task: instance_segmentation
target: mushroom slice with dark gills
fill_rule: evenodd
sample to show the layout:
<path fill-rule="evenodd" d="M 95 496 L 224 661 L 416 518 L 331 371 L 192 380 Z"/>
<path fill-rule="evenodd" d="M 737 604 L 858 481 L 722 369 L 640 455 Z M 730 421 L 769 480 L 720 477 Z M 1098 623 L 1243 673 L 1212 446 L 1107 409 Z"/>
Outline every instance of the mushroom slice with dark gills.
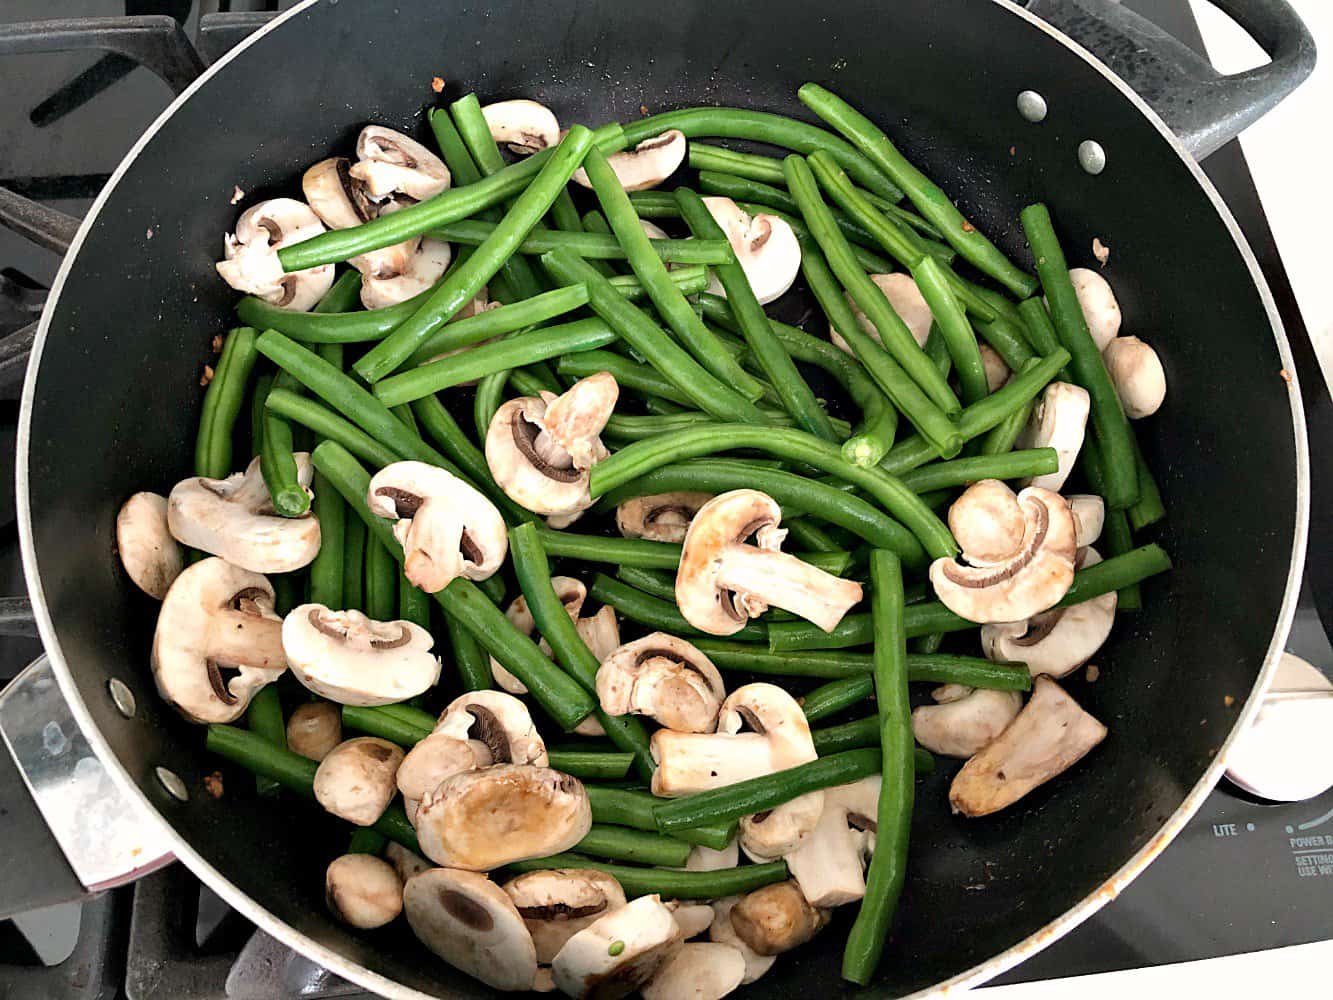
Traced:
<path fill-rule="evenodd" d="M 282 639 L 287 659 L 297 680 L 312 692 L 342 705 L 373 706 L 400 702 L 424 692 L 437 683 L 441 666 L 439 658 L 432 654 L 433 638 L 427 630 L 409 621 L 378 622 L 355 610 L 334 611 L 320 604 L 304 604 L 292 610 L 283 622 Z"/>
<path fill-rule="evenodd" d="M 582 512 L 592 505 L 588 484 L 591 467 L 609 454 L 599 437 L 618 400 L 618 384 L 608 372 L 602 372 L 578 381 L 561 396 L 545 392 L 539 397 L 521 397 L 508 401 L 497 410 L 489 425 L 484 446 L 487 463 L 498 485 L 510 498 L 535 514 L 567 516 Z"/>
<path fill-rule="evenodd" d="M 713 498 L 713 494 L 687 491 L 676 491 L 632 498 L 619 504 L 616 511 L 617 528 L 624 537 L 681 544 L 694 516 L 703 505 Z"/>
<path fill-rule="evenodd" d="M 659 631 L 621 646 L 603 661 L 596 678 L 596 688 L 602 709 L 609 716 L 632 714 L 646 715 L 670 730 L 689 732 L 712 732 L 716 727 L 718 712 L 726 693 L 721 675 L 708 657 L 687 641 Z"/>
<path fill-rule="evenodd" d="M 234 289 L 263 299 L 271 304 L 294 311 L 310 311 L 333 285 L 334 265 L 326 264 L 291 273 L 285 272 L 277 256 L 279 250 L 323 233 L 326 229 L 309 205 L 295 199 L 279 198 L 259 203 L 246 210 L 238 219 L 234 233 L 226 236 L 224 242 L 224 260 L 216 264 L 217 273 Z"/>
<path fill-rule="evenodd" d="M 200 723 L 229 723 L 242 716 L 256 692 L 279 677 L 288 665 L 282 645 L 282 620 L 273 612 L 274 591 L 266 578 L 216 558 L 207 558 L 187 568 L 175 580 L 165 595 L 158 618 L 151 653 L 152 673 L 160 695 L 189 720 Z"/>
<path fill-rule="evenodd" d="M 667 179 L 684 162 L 688 147 L 687 139 L 681 131 L 672 129 L 657 136 L 646 139 L 631 150 L 623 150 L 607 156 L 608 164 L 625 190 L 631 192 L 655 187 Z M 574 182 L 589 189 L 592 185 L 581 166 L 572 176 Z"/>
<path fill-rule="evenodd" d="M 481 111 L 487 123 L 491 137 L 498 144 L 506 145 L 516 155 L 529 155 L 558 144 L 560 137 L 560 130 L 557 118 L 552 111 L 538 102 L 527 99 L 514 99 L 493 103 L 482 107 Z"/>
<path fill-rule="evenodd" d="M 553 869 L 526 873 L 506 883 L 503 887 L 523 918 L 535 944 L 538 964 L 548 965 L 571 937 L 603 916 L 627 904 L 624 891 L 612 876 L 590 869 Z"/>
<path fill-rule="evenodd" d="M 724 232 L 755 296 L 761 305 L 781 297 L 792 285 L 800 269 L 801 251 L 799 241 L 790 223 L 778 216 L 766 213 L 751 215 L 739 207 L 732 199 L 723 197 L 706 197 L 701 200 L 714 220 Z M 711 294 L 727 297 L 719 279 L 713 274 L 708 290 Z"/>
<path fill-rule="evenodd" d="M 486 763 L 546 766 L 548 760 L 545 746 L 524 702 L 504 692 L 482 690 L 464 694 L 450 703 L 438 720 L 434 732 L 474 743 L 474 752 L 488 755 Z"/>
<path fill-rule="evenodd" d="M 616 1000 L 642 988 L 682 945 L 682 934 L 670 909 L 664 905 L 658 895 L 645 895 L 601 917 L 570 938 L 555 957 L 553 964 L 554 982 L 559 989 L 573 998 L 593 997 L 597 1000 Z"/>
<path fill-rule="evenodd" d="M 356 143 L 357 161 L 348 168 L 352 178 L 363 183 L 370 199 L 381 200 L 400 194 L 418 202 L 435 196 L 451 186 L 451 174 L 443 161 L 425 146 L 403 133 L 379 125 L 367 125 L 362 130 Z"/>

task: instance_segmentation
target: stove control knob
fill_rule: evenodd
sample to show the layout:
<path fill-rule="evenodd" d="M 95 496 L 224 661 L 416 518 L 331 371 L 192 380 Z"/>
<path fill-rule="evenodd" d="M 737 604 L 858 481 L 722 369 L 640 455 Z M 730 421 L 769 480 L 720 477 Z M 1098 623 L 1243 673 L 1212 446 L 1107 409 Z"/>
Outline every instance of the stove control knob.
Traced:
<path fill-rule="evenodd" d="M 1284 652 L 1262 707 L 1248 729 L 1239 734 L 1227 755 L 1227 777 L 1240 788 L 1259 797 L 1275 801 L 1298 801 L 1315 797 L 1333 786 L 1333 756 L 1328 750 L 1329 733 L 1333 731 L 1333 682 L 1307 661 Z"/>

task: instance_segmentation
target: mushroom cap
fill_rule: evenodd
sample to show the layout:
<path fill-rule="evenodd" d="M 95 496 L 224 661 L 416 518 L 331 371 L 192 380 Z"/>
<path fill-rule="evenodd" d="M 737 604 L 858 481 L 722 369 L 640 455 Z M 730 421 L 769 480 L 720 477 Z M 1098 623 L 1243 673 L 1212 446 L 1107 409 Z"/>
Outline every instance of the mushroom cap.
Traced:
<path fill-rule="evenodd" d="M 894 273 L 868 275 L 888 301 L 891 307 L 911 332 L 918 345 L 924 348 L 934 319 L 931 311 L 910 273 Z M 862 330 L 878 342 L 881 337 L 872 323 L 848 294 L 847 299 Z M 836 346 L 850 354 L 851 349 L 841 335 L 830 325 L 829 331 L 830 341 Z"/>
<path fill-rule="evenodd" d="M 1133 335 L 1113 338 L 1103 351 L 1103 360 L 1127 416 L 1131 419 L 1139 419 L 1156 413 L 1164 401 L 1166 390 L 1166 378 L 1159 356 L 1151 346 Z"/>
<path fill-rule="evenodd" d="M 453 775 L 422 799 L 415 823 L 422 852 L 431 860 L 448 867 L 472 870 L 488 870 L 520 860 L 551 855 L 570 849 L 587 834 L 592 822 L 587 792 L 577 779 L 549 768 L 530 765 L 497 764 L 487 768 Z"/>
<path fill-rule="evenodd" d="M 452 259 L 452 251 L 449 243 L 437 239 L 424 238 L 410 241 L 401 261 L 394 261 L 393 265 L 364 269 L 360 298 L 365 309 L 380 309 L 398 304 L 426 291 L 435 285 L 446 271 Z"/>
<path fill-rule="evenodd" d="M 1103 531 L 1105 520 L 1105 503 L 1102 497 L 1092 494 L 1067 494 L 1066 499 L 1074 516 L 1076 533 L 1076 545 L 1081 549 L 1095 544 Z"/>
<path fill-rule="evenodd" d="M 983 625 L 981 632 L 982 649 L 988 659 L 1025 662 L 1033 676 L 1045 674 L 1058 679 L 1068 675 L 1088 661 L 1106 641 L 1113 627 L 1118 598 L 1115 590 L 1069 607 L 1051 609 L 1024 621 Z M 1094 565 L 1102 560 L 1093 548 L 1080 549 L 1079 569 Z"/>
<path fill-rule="evenodd" d="M 482 106 L 481 111 L 488 125 L 491 137 L 496 143 L 506 145 L 514 154 L 529 155 L 555 145 L 560 141 L 560 127 L 555 114 L 542 104 L 528 99 L 513 99 Z"/>
<path fill-rule="evenodd" d="M 404 757 L 402 749 L 386 740 L 375 737 L 359 737 L 341 743 L 320 762 L 315 774 L 313 787 L 315 798 L 325 810 L 358 826 L 371 826 L 378 820 L 396 792 L 395 774 Z"/>
<path fill-rule="evenodd" d="M 622 536 L 677 544 L 683 541 L 690 523 L 696 512 L 714 496 L 709 492 L 675 491 L 627 499 L 616 507 L 617 528 Z"/>
<path fill-rule="evenodd" d="M 756 952 L 738 936 L 731 922 L 731 912 L 743 897 L 731 896 L 711 902 L 714 918 L 709 930 L 709 936 L 712 941 L 730 946 L 741 954 L 746 964 L 742 984 L 747 984 L 756 981 L 771 968 L 776 961 L 776 957 L 763 955 Z"/>
<path fill-rule="evenodd" d="M 1285 692 L 1304 692 L 1284 697 L 1266 697 L 1253 721 L 1239 732 L 1226 754 L 1227 777 L 1245 791 L 1271 801 L 1302 801 L 1323 794 L 1333 783 L 1333 759 L 1326 753 L 1311 753 L 1309 748 L 1324 745 L 1333 719 L 1333 698 L 1309 693 L 1333 691 L 1333 683 L 1314 665 L 1285 651 L 1280 657 L 1269 690 L 1270 696 Z"/>
<path fill-rule="evenodd" d="M 816 827 L 824 810 L 824 791 L 815 791 L 798 796 L 771 809 L 744 817 L 740 820 L 738 837 L 741 847 L 750 858 L 760 862 L 773 860 L 793 852 Z"/>
<path fill-rule="evenodd" d="M 712 942 L 696 942 L 685 944 L 663 963 L 652 980 L 640 989 L 645 1000 L 720 1000 L 742 984 L 748 967 L 744 956 L 730 945 Z"/>
<path fill-rule="evenodd" d="M 621 646 L 604 659 L 596 675 L 596 690 L 603 711 L 610 716 L 636 714 L 649 716 L 669 729 L 687 732 L 710 732 L 715 729 L 718 711 L 726 693 L 721 675 L 708 657 L 687 641 L 662 632 L 656 632 Z"/>
<path fill-rule="evenodd" d="M 988 344 L 982 343 L 979 347 L 987 382 L 988 393 L 994 393 L 1008 382 L 1012 374 L 1011 369 L 998 352 Z"/>
<path fill-rule="evenodd" d="M 1046 387 L 1033 410 L 1028 423 L 1021 433 L 1016 446 L 1020 448 L 1053 448 L 1057 453 L 1058 467 L 1056 472 L 1033 477 L 1024 484 L 1059 492 L 1070 474 L 1083 444 L 1090 410 L 1090 396 L 1083 387 L 1056 381 Z"/>
<path fill-rule="evenodd" d="M 297 570 L 309 564 L 318 552 L 321 539 L 319 521 L 310 511 L 296 518 L 281 517 L 274 510 L 260 467 L 260 459 L 255 457 L 244 471 L 219 480 L 193 476 L 175 485 L 168 499 L 167 520 L 170 532 L 181 544 L 221 557 L 233 565 L 258 573 L 281 573 Z M 314 470 L 307 452 L 295 453 L 299 483 L 308 492 Z"/>
<path fill-rule="evenodd" d="M 711 924 L 713 913 L 711 907 L 707 903 L 673 900 L 663 902 L 672 913 L 684 939 L 689 939 L 704 933 Z"/>
<path fill-rule="evenodd" d="M 1066 593 L 1073 581 L 1076 550 L 1074 518 L 1069 506 L 1059 494 L 1031 486 L 1018 494 L 1014 502 L 1025 516 L 1022 539 L 1006 561 L 965 566 L 949 558 L 937 559 L 930 567 L 930 578 L 939 599 L 954 613 L 978 623 L 1009 622 L 1030 618 L 1054 606 Z M 954 503 L 955 507 L 967 500 L 970 489 Z M 969 551 L 964 549 L 964 558 L 971 558 Z"/>
<path fill-rule="evenodd" d="M 882 782 L 880 775 L 872 775 L 855 782 L 825 790 L 822 810 L 817 824 L 786 857 L 789 870 L 807 901 L 814 907 L 832 907 L 861 899 L 865 893 L 865 865 L 873 851 L 877 827 L 878 805 Z"/>
<path fill-rule="evenodd" d="M 384 467 L 372 477 L 367 492 L 367 504 L 376 516 L 394 519 L 393 533 L 404 549 L 404 572 L 411 583 L 428 593 L 438 592 L 459 576 L 476 581 L 487 579 L 501 567 L 507 553 L 507 529 L 501 513 L 480 491 L 442 468 L 417 461 L 399 461 Z"/>
<path fill-rule="evenodd" d="M 445 733 L 433 732 L 410 749 L 396 773 L 397 788 L 406 799 L 420 800 L 449 776 L 491 764 L 489 749 L 478 754 L 470 740 L 456 738 Z"/>
<path fill-rule="evenodd" d="M 295 199 L 278 198 L 258 203 L 241 214 L 233 233 L 224 237 L 224 260 L 216 264 L 217 273 L 234 289 L 257 296 L 274 305 L 294 311 L 309 311 L 329 289 L 334 279 L 334 265 L 327 264 L 289 274 L 284 271 L 277 257 L 278 250 L 321 234 L 325 229 L 319 218 L 308 205 Z"/>
<path fill-rule="evenodd" d="M 523 920 L 507 894 L 485 876 L 471 872 L 435 867 L 409 878 L 403 892 L 404 912 L 415 935 L 426 947 L 450 965 L 498 990 L 519 991 L 531 989 L 537 970 L 535 948 Z"/>
<path fill-rule="evenodd" d="M 604 915 L 626 905 L 626 897 L 619 883 L 612 876 L 590 869 L 552 869 L 526 873 L 506 882 L 503 888 L 521 915 L 536 947 L 537 962 L 549 965 L 568 939 Z"/>
<path fill-rule="evenodd" d="M 777 955 L 809 941 L 830 919 L 829 910 L 811 907 L 794 879 L 762 887 L 742 897 L 731 910 L 730 917 L 732 927 L 739 939 L 760 955 Z"/>
<path fill-rule="evenodd" d="M 359 853 L 342 855 L 331 862 L 326 871 L 326 901 L 331 911 L 346 924 L 361 929 L 372 929 L 388 925 L 401 913 L 403 906 L 403 888 L 401 879 L 392 865 L 372 855 Z"/>
<path fill-rule="evenodd" d="M 961 697 L 945 700 L 936 695 L 939 704 L 918 706 L 912 713 L 912 729 L 917 742 L 935 754 L 959 758 L 968 758 L 979 752 L 996 739 L 1018 714 L 1022 707 L 1022 697 L 1020 692 L 983 689 L 973 689 Z"/>
<path fill-rule="evenodd" d="M 435 732 L 445 734 L 459 740 L 478 741 L 487 747 L 492 762 L 498 764 L 529 764 L 545 767 L 548 762 L 544 741 L 532 720 L 526 705 L 516 697 L 503 692 L 481 690 L 463 694 L 450 703 L 437 721 Z"/>
<path fill-rule="evenodd" d="M 776 215 L 761 213 L 751 216 L 742 209 L 730 198 L 711 196 L 701 199 L 711 216 L 723 231 L 759 304 L 767 304 L 782 296 L 792 286 L 800 269 L 801 250 L 798 238 L 788 222 Z M 725 298 L 725 290 L 717 278 L 713 276 L 708 290 Z"/>
<path fill-rule="evenodd" d="M 552 576 L 550 582 L 566 611 L 576 623 L 587 593 L 585 585 L 579 579 L 563 576 Z M 525 596 L 521 594 L 510 603 L 505 612 L 506 618 L 523 634 L 530 637 L 534 634 L 536 625 Z M 526 686 L 492 656 L 490 662 L 492 675 L 497 684 L 506 692 L 517 695 L 528 693 Z M 539 650 L 550 659 L 552 654 L 549 644 L 542 638 L 538 645 Z"/>
<path fill-rule="evenodd" d="M 656 895 L 644 895 L 601 917 L 571 937 L 555 957 L 552 967 L 555 984 L 573 998 L 594 997 L 598 1000 L 616 1000 L 641 988 L 681 945 L 681 932 L 671 912 Z"/>
<path fill-rule="evenodd" d="M 356 610 L 334 611 L 323 605 L 314 603 L 298 606 L 286 616 L 282 629 L 283 647 L 295 677 L 307 689 L 340 705 L 373 706 L 402 702 L 429 689 L 439 680 L 440 659 L 432 654 L 433 638 L 425 628 L 408 621 L 376 622 Z"/>
<path fill-rule="evenodd" d="M 1005 563 L 1022 543 L 1026 522 L 1022 508 L 1016 503 L 1015 494 L 1004 482 L 994 479 L 982 479 L 970 485 L 951 506 L 948 512 L 948 527 L 970 563 L 979 567 Z"/>
<path fill-rule="evenodd" d="M 1043 783 L 1068 769 L 1105 738 L 1106 727 L 1084 710 L 1054 681 L 1043 675 L 1035 679 L 1031 698 L 1011 724 L 990 745 L 967 761 L 955 777 L 950 788 L 950 804 L 954 812 L 973 817 L 988 815 L 1012 804 Z"/>
<path fill-rule="evenodd" d="M 160 695 L 186 718 L 198 723 L 228 723 L 243 715 L 257 691 L 278 678 L 287 667 L 281 640 L 281 620 L 273 611 L 274 591 L 266 578 L 214 557 L 189 566 L 176 578 L 163 600 L 155 629 L 151 658 L 154 679 Z M 224 672 L 236 671 L 229 678 Z"/>
<path fill-rule="evenodd" d="M 310 208 L 328 228 L 336 230 L 350 228 L 361 224 L 377 215 L 377 207 L 367 195 L 364 183 L 351 177 L 349 170 L 351 161 L 345 157 L 331 157 L 310 166 L 302 176 L 302 191 Z"/>
<path fill-rule="evenodd" d="M 358 162 L 349 168 L 349 176 L 364 183 L 369 196 L 375 200 L 382 200 L 398 193 L 417 201 L 433 197 L 450 186 L 451 175 L 443 161 L 426 147 L 403 133 L 382 126 L 368 125 L 359 134 L 356 146 Z"/>
<path fill-rule="evenodd" d="M 294 709 L 288 719 L 285 730 L 288 749 L 311 760 L 322 761 L 341 741 L 341 712 L 337 705 L 326 701 L 306 702 Z"/>
<path fill-rule="evenodd" d="M 1121 311 L 1110 285 L 1100 273 L 1086 268 L 1072 268 L 1068 273 L 1089 330 L 1098 350 L 1102 351 L 1118 334 L 1121 324 Z"/>
<path fill-rule="evenodd" d="M 656 187 L 669 177 L 684 161 L 689 145 L 682 131 L 671 129 L 657 136 L 646 139 L 631 150 L 625 150 L 608 155 L 607 162 L 626 192 L 632 192 Z M 586 189 L 592 186 L 584 169 L 581 167 L 574 172 L 572 179 Z"/>
<path fill-rule="evenodd" d="M 132 582 L 151 597 L 162 600 L 173 582 L 185 566 L 184 551 L 171 534 L 168 526 L 166 497 L 150 492 L 140 492 L 131 496 L 119 510 L 116 521 L 116 546 L 121 562 Z"/>

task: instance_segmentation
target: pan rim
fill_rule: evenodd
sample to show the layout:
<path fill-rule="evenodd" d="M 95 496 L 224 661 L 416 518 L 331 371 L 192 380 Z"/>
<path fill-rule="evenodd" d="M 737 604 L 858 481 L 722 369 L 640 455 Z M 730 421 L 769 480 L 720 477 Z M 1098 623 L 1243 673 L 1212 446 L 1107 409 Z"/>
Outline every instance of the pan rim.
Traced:
<path fill-rule="evenodd" d="M 1223 773 L 1228 749 L 1256 714 L 1284 647 L 1295 614 L 1306 554 L 1310 497 L 1308 441 L 1299 381 L 1286 332 L 1265 276 L 1229 208 L 1194 158 L 1147 103 L 1095 55 L 1012 0 L 989 0 L 1073 52 L 1119 91 L 1158 132 L 1188 168 L 1230 235 L 1250 274 L 1268 318 L 1280 358 L 1288 374 L 1296 460 L 1296 518 L 1289 571 L 1273 634 L 1253 687 L 1216 755 L 1181 803 L 1152 838 L 1103 883 L 1075 905 L 1018 943 L 957 975 L 911 994 L 906 1000 L 918 1000 L 980 985 L 1012 968 L 1085 921 L 1113 899 L 1168 846 L 1207 797 Z M 163 826 L 178 859 L 260 929 L 329 970 L 366 989 L 395 1000 L 433 1000 L 429 995 L 372 970 L 311 938 L 275 916 L 230 881 L 178 833 L 124 767 L 93 720 L 66 661 L 45 598 L 34 545 L 29 494 L 28 462 L 36 375 L 60 296 L 81 246 L 122 177 L 161 128 L 202 86 L 241 52 L 321 0 L 304 0 L 253 33 L 212 64 L 159 114 L 121 160 L 83 220 L 55 277 L 34 341 L 22 391 L 16 446 L 16 504 L 23 568 L 38 629 L 61 690 L 74 717 L 109 774 L 150 820 Z"/>

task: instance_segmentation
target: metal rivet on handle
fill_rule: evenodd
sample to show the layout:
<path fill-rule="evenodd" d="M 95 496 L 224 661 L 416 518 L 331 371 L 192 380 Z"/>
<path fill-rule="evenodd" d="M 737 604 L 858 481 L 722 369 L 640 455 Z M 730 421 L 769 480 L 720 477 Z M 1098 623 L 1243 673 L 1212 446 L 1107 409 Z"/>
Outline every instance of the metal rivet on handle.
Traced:
<path fill-rule="evenodd" d="M 188 801 L 189 795 L 187 788 L 183 780 L 174 772 L 159 765 L 155 770 L 155 775 L 165 790 L 174 798 L 182 802 Z"/>
<path fill-rule="evenodd" d="M 116 678 L 108 680 L 108 690 L 115 706 L 122 715 L 127 718 L 133 717 L 137 707 L 135 698 L 132 692 L 124 682 Z"/>
<path fill-rule="evenodd" d="M 1039 123 L 1046 118 L 1048 111 L 1047 102 L 1041 94 L 1031 90 L 1025 90 L 1019 93 L 1016 103 L 1020 115 L 1026 120 L 1033 123 Z"/>
<path fill-rule="evenodd" d="M 1088 139 L 1080 143 L 1077 152 L 1077 157 L 1079 164 L 1084 171 L 1092 175 L 1098 175 L 1105 169 L 1107 161 L 1106 151 L 1097 141 Z"/>

